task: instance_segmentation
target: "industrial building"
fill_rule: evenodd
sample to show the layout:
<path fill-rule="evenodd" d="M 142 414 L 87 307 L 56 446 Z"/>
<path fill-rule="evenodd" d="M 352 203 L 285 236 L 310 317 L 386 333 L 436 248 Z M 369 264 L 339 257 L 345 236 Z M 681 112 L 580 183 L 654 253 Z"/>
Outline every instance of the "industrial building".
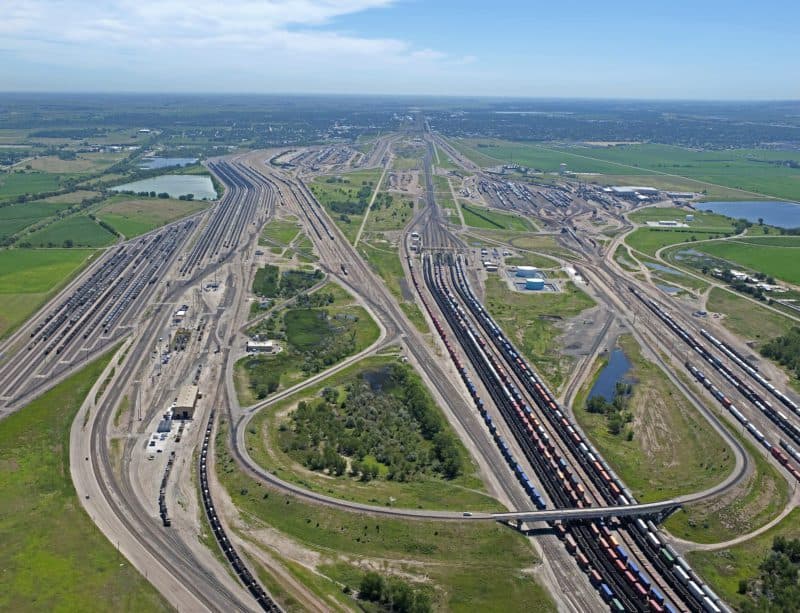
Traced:
<path fill-rule="evenodd" d="M 498 264 L 490 261 L 484 261 L 483 264 L 487 272 L 496 272 L 498 269 Z"/>
<path fill-rule="evenodd" d="M 248 340 L 246 347 L 246 351 L 249 353 L 273 353 L 277 352 L 278 346 L 273 340 L 260 341 Z"/>
<path fill-rule="evenodd" d="M 173 409 L 173 419 L 184 420 L 193 419 L 193 417 L 199 395 L 198 390 L 198 386 L 194 385 L 185 385 L 180 390 Z"/>
<path fill-rule="evenodd" d="M 521 278 L 542 278 L 542 274 L 540 270 L 536 267 L 532 266 L 517 266 L 515 276 Z"/>

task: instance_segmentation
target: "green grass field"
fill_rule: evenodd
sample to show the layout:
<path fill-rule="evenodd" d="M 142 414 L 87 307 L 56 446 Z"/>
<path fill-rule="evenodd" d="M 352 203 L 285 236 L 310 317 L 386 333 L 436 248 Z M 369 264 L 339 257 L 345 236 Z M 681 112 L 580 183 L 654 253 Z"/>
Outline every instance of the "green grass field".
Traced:
<path fill-rule="evenodd" d="M 626 244 L 637 251 L 654 256 L 659 249 L 679 243 L 699 241 L 719 238 L 724 234 L 717 232 L 707 232 L 690 229 L 667 230 L 648 228 L 640 228 L 625 237 Z"/>
<path fill-rule="evenodd" d="M 486 307 L 499 324 L 553 389 L 557 389 L 563 384 L 574 363 L 574 359 L 561 353 L 562 344 L 557 340 L 561 332 L 555 322 L 578 315 L 582 311 L 594 305 L 594 301 L 585 293 L 574 286 L 571 282 L 564 284 L 564 292 L 554 293 L 545 292 L 536 294 L 512 292 L 503 281 L 496 276 L 489 276 L 486 285 Z"/>
<path fill-rule="evenodd" d="M 0 201 L 13 198 L 25 194 L 34 194 L 58 190 L 60 185 L 60 175 L 40 172 L 15 172 L 13 173 L 0 173 Z"/>
<path fill-rule="evenodd" d="M 584 403 L 595 381 L 590 381 L 580 392 L 574 404 L 574 413 L 578 422 L 609 463 L 642 503 L 660 500 L 705 489 L 723 480 L 734 468 L 734 459 L 730 448 L 665 375 L 658 366 L 644 357 L 638 344 L 630 335 L 624 335 L 618 342 L 633 366 L 624 378 L 635 382 L 629 406 L 634 421 L 626 427 L 632 429 L 634 434 L 631 441 L 626 440 L 625 433 L 613 435 L 608 432 L 606 416 L 587 412 Z"/>
<path fill-rule="evenodd" d="M 78 249 L 56 249 L 40 250 L 18 249 L 0 249 L 0 337 L 7 334 L 40 307 L 53 291 L 68 281 L 96 252 L 92 250 Z"/>
<path fill-rule="evenodd" d="M 97 217 L 110 225 L 127 238 L 135 237 L 182 218 L 203 210 L 209 205 L 205 202 L 199 201 L 183 201 L 175 199 L 140 198 L 122 195 L 109 198 L 97 211 Z"/>
<path fill-rule="evenodd" d="M 739 580 L 754 580 L 759 574 L 759 566 L 770 549 L 776 536 L 782 536 L 789 539 L 800 538 L 800 509 L 795 509 L 778 524 L 761 535 L 729 548 L 713 551 L 694 551 L 687 554 L 688 561 L 724 600 L 738 610 L 742 610 L 749 598 L 738 593 Z"/>
<path fill-rule="evenodd" d="M 376 198 L 364 228 L 364 232 L 378 232 L 400 230 L 409 222 L 413 214 L 413 200 L 396 193 L 381 192 Z"/>
<path fill-rule="evenodd" d="M 770 244 L 768 239 L 759 237 L 745 241 L 734 240 L 705 243 L 697 246 L 698 250 L 740 266 L 762 273 L 793 284 L 800 284 L 800 242 L 792 241 Z M 784 237 L 791 239 L 800 239 L 800 237 Z"/>
<path fill-rule="evenodd" d="M 258 244 L 266 245 L 274 243 L 281 245 L 288 245 L 296 238 L 300 231 L 300 227 L 297 222 L 296 217 L 292 220 L 276 220 L 268 222 L 264 227 Z"/>
<path fill-rule="evenodd" d="M 238 470 L 226 447 L 227 427 L 222 425 L 216 438 L 217 472 L 221 482 L 253 528 L 268 527 L 302 546 L 320 554 L 315 571 L 349 585 L 356 574 L 355 560 L 382 568 L 387 572 L 403 570 L 405 579 L 431 584 L 435 587 L 435 608 L 457 612 L 480 611 L 496 612 L 554 611 L 554 604 L 545 591 L 526 570 L 536 564 L 536 556 L 531 545 L 523 536 L 498 524 L 423 521 L 419 522 L 369 517 L 305 503 L 264 487 Z"/>
<path fill-rule="evenodd" d="M 453 145 L 476 163 L 487 167 L 510 161 L 546 172 L 556 172 L 561 163 L 566 163 L 569 171 L 579 173 L 594 173 L 615 176 L 615 183 L 621 177 L 632 177 L 636 184 L 644 183 L 642 176 L 653 175 L 679 181 L 676 186 L 697 182 L 694 191 L 710 190 L 715 185 L 744 192 L 738 192 L 738 199 L 748 199 L 747 191 L 773 197 L 800 201 L 800 170 L 765 162 L 793 157 L 786 152 L 755 149 L 745 149 L 718 151 L 696 151 L 668 145 L 644 144 L 598 147 L 582 146 L 560 147 L 543 144 L 510 142 L 490 139 L 452 139 Z"/>
<path fill-rule="evenodd" d="M 469 461 L 466 473 L 453 480 L 447 480 L 428 475 L 406 482 L 391 481 L 384 478 L 365 482 L 345 477 L 335 478 L 312 471 L 299 464 L 280 448 L 280 424 L 286 421 L 284 415 L 302 400 L 312 400 L 325 388 L 341 388 L 344 382 L 367 370 L 375 370 L 397 362 L 397 356 L 378 356 L 365 359 L 262 411 L 252 421 L 246 435 L 246 441 L 252 457 L 261 467 L 285 479 L 302 485 L 307 488 L 340 498 L 370 504 L 390 504 L 395 507 L 485 511 L 500 511 L 504 509 L 497 501 L 487 496 L 474 464 Z M 467 451 L 461 447 L 462 457 L 468 458 Z"/>
<path fill-rule="evenodd" d="M 69 475 L 69 433 L 72 422 L 84 398 L 111 357 L 107 356 L 88 366 L 18 412 L 4 419 L 0 434 L 0 540 L 4 544 L 0 551 L 0 609 L 7 611 L 166 611 L 171 609 L 164 600 L 99 531 L 81 507 Z"/>
<path fill-rule="evenodd" d="M 116 241 L 117 237 L 86 215 L 75 215 L 57 221 L 43 228 L 23 237 L 22 240 L 29 243 L 35 247 L 59 247 L 66 246 L 67 241 L 71 241 L 74 247 L 104 247 Z"/>
<path fill-rule="evenodd" d="M 726 314 L 721 322 L 725 327 L 745 339 L 754 341 L 759 344 L 785 334 L 792 327 L 797 324 L 794 321 L 759 305 L 745 298 L 716 287 L 711 290 L 707 304 L 708 311 Z"/>
<path fill-rule="evenodd" d="M 473 227 L 494 230 L 510 230 L 520 232 L 531 232 L 535 230 L 531 224 L 524 218 L 519 216 L 502 213 L 485 208 L 469 205 L 462 203 L 461 208 L 466 225 Z"/>
<path fill-rule="evenodd" d="M 381 170 L 364 170 L 328 177 L 319 177 L 312 182 L 309 187 L 320 204 L 325 207 L 333 220 L 342 231 L 349 242 L 353 243 L 363 220 L 367 205 L 381 175 Z M 362 189 L 370 191 L 365 200 L 362 212 L 354 212 L 359 208 L 357 207 L 347 214 L 333 209 L 339 205 L 343 204 L 356 205 L 359 201 L 358 193 Z"/>
<path fill-rule="evenodd" d="M 771 463 L 764 458 L 749 435 L 739 435 L 734 425 L 734 433 L 744 445 L 755 464 L 755 469 L 744 482 L 729 493 L 718 498 L 688 505 L 680 509 L 668 518 L 664 526 L 670 533 L 680 538 L 700 543 L 713 543 L 726 541 L 761 527 L 777 516 L 785 506 L 789 498 L 788 483 Z"/>

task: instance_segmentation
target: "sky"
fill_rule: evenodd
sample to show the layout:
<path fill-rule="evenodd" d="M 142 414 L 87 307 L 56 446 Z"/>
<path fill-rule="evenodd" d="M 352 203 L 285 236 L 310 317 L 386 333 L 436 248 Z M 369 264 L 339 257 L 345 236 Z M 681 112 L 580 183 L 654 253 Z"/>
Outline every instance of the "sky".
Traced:
<path fill-rule="evenodd" d="M 540 97 L 693 99 L 800 99 L 800 1 L 766 0 L 757 3 L 708 0 L 646 2 L 629 0 L 509 0 L 502 2 L 463 0 L 90 0 L 0 0 L 0 91 L 322 93 Z"/>

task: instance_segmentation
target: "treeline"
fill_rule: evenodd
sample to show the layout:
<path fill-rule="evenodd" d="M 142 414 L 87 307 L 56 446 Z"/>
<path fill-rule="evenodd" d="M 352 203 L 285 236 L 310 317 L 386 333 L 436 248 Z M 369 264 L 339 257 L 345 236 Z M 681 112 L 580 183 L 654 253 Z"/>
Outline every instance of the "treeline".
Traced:
<path fill-rule="evenodd" d="M 379 606 L 381 611 L 396 613 L 427 613 L 433 610 L 430 598 L 426 592 L 421 590 L 416 590 L 404 581 L 394 577 L 385 578 L 375 572 L 367 572 L 362 578 L 359 588 L 359 599 L 375 603 Z"/>
<path fill-rule="evenodd" d="M 746 601 L 742 607 L 743 613 L 796 613 L 800 600 L 800 539 L 789 540 L 779 536 L 774 539 L 772 547 L 759 567 L 759 576 L 751 581 L 741 580 L 739 584 L 739 593 L 750 595 L 752 600 Z"/>
<path fill-rule="evenodd" d="M 777 362 L 793 372 L 796 378 L 800 378 L 800 327 L 793 327 L 786 335 L 775 338 L 762 346 L 760 350 L 762 355 Z"/>
<path fill-rule="evenodd" d="M 311 401 L 301 401 L 287 423 L 281 426 L 281 444 L 283 451 L 311 469 L 339 476 L 348 475 L 366 482 L 384 475 L 386 479 L 402 482 L 414 480 L 425 474 L 434 473 L 448 479 L 456 478 L 463 470 L 463 457 L 454 436 L 445 430 L 443 422 L 433 401 L 418 379 L 407 366 L 391 365 L 382 370 L 365 373 L 346 382 L 343 394 L 332 388 L 324 389 L 320 397 Z"/>

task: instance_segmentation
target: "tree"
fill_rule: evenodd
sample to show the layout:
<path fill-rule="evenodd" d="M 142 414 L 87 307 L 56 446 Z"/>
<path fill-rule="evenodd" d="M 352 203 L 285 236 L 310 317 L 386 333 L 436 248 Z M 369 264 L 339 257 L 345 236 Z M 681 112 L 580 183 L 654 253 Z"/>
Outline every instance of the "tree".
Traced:
<path fill-rule="evenodd" d="M 371 571 L 365 574 L 362 578 L 359 589 L 359 597 L 362 599 L 372 601 L 380 601 L 382 597 L 384 589 L 384 580 L 378 573 Z"/>

